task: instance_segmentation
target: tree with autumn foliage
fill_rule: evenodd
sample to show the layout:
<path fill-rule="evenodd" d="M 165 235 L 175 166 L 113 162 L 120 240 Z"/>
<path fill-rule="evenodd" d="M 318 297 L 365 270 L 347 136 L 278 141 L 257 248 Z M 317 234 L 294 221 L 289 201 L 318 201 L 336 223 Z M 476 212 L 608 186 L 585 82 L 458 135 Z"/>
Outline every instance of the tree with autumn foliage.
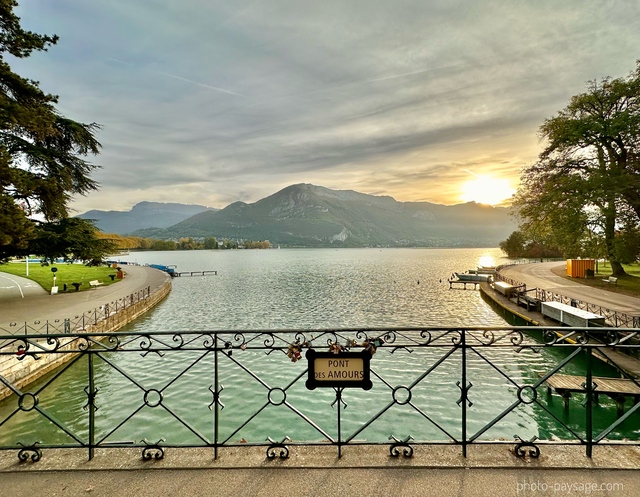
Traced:
<path fill-rule="evenodd" d="M 636 68 L 627 78 L 607 79 L 588 82 L 587 91 L 572 97 L 567 107 L 543 123 L 539 133 L 545 141 L 545 147 L 535 164 L 524 169 L 514 204 L 521 219 L 521 229 L 528 234 L 554 243 L 563 248 L 572 246 L 572 252 L 593 233 L 603 238 L 606 257 L 610 260 L 614 277 L 626 275 L 621 263 L 629 259 L 629 243 L 633 244 L 640 222 L 640 60 Z M 640 254 L 640 245 L 631 249 L 637 258 Z"/>

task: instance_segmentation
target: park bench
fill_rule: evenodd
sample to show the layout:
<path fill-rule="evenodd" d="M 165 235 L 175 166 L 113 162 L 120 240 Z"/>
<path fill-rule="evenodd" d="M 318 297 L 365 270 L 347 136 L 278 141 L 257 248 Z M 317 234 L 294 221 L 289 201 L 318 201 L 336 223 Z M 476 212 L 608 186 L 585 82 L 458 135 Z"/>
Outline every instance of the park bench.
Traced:
<path fill-rule="evenodd" d="M 100 280 L 93 280 L 89 281 L 90 288 L 96 288 L 99 286 L 104 284 L 105 283 L 98 281 Z"/>
<path fill-rule="evenodd" d="M 617 284 L 617 282 L 618 278 L 616 277 L 609 276 L 609 277 L 601 280 L 605 282 L 605 283 L 612 284 Z"/>
<path fill-rule="evenodd" d="M 534 296 L 528 295 L 523 291 L 517 293 L 517 305 L 525 307 L 528 312 L 533 311 L 540 312 L 541 301 Z"/>

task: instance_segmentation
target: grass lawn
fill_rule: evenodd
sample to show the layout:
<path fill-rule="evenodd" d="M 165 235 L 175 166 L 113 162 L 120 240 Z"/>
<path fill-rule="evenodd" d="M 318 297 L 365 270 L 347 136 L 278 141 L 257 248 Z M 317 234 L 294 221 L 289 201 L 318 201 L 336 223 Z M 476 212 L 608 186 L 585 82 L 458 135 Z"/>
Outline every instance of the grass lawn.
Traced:
<path fill-rule="evenodd" d="M 553 273 L 571 280 L 588 286 L 600 288 L 636 297 L 640 297 L 640 263 L 636 263 L 623 266 L 628 275 L 618 279 L 617 284 L 609 284 L 603 281 L 603 278 L 608 278 L 611 274 L 611 267 L 609 262 L 598 262 L 598 270 L 593 279 L 573 278 L 566 276 L 566 271 L 564 266 L 557 268 Z"/>
<path fill-rule="evenodd" d="M 60 292 L 64 291 L 64 285 L 67 284 L 67 291 L 76 292 L 75 288 L 71 283 L 80 283 L 79 291 L 90 290 L 89 281 L 97 280 L 101 281 L 105 286 L 120 281 L 116 278 L 112 281 L 109 275 L 116 275 L 117 271 L 114 269 L 106 266 L 92 267 L 85 266 L 81 264 L 54 264 L 47 266 L 42 266 L 38 263 L 29 263 L 29 276 L 26 276 L 26 264 L 23 262 L 10 262 L 5 264 L 0 264 L 0 271 L 27 278 L 34 281 L 43 287 L 46 291 L 50 292 L 53 282 L 53 273 L 50 268 L 56 267 L 59 270 L 55 273 L 56 277 L 56 283 Z"/>

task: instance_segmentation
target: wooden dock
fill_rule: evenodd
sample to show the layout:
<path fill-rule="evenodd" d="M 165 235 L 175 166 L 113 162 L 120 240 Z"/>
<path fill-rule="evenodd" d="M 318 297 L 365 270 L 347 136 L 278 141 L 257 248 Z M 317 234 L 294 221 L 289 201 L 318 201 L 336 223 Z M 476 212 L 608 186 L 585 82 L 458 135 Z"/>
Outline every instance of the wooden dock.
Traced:
<path fill-rule="evenodd" d="M 178 272 L 174 272 L 168 273 L 173 277 L 204 276 L 213 275 L 217 275 L 217 271 L 213 270 L 208 270 L 206 271 L 196 271 Z"/>
<path fill-rule="evenodd" d="M 479 288 L 481 282 L 477 281 L 469 281 L 454 279 L 449 279 L 448 281 L 450 289 L 455 288 L 455 285 L 463 285 L 465 290 L 467 289 L 467 285 L 470 285 L 471 289 L 475 290 Z"/>
<path fill-rule="evenodd" d="M 640 400 L 640 387 L 633 381 L 628 379 L 601 377 L 592 377 L 592 381 L 594 385 L 592 392 L 596 403 L 599 401 L 599 395 L 602 394 L 609 396 L 617 403 L 619 416 L 624 412 L 624 404 L 627 397 L 632 397 L 635 404 Z M 552 389 L 562 396 L 565 406 L 568 407 L 568 403 L 572 393 L 586 393 L 586 376 L 560 374 L 556 373 L 545 381 L 549 394 Z"/>

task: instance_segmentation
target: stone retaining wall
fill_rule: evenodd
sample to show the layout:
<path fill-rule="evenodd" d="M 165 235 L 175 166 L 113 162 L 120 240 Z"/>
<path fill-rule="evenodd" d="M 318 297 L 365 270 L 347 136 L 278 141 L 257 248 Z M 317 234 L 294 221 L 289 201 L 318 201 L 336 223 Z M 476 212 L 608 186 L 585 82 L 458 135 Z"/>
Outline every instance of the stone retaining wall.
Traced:
<path fill-rule="evenodd" d="M 30 355 L 25 356 L 22 360 L 17 360 L 17 355 L 8 355 L 0 356 L 0 377 L 15 388 L 20 389 L 74 358 L 77 354 L 61 352 L 62 353 L 43 353 L 37 361 Z M 118 330 L 151 309 L 166 297 L 171 290 L 171 280 L 169 279 L 156 291 L 147 298 L 139 301 L 121 310 L 94 324 L 88 325 L 85 331 L 89 333 L 110 333 Z M 0 401 L 10 395 L 13 392 L 0 381 Z M 77 338 L 58 350 L 77 350 Z M 37 352 L 37 347 L 30 343 L 29 352 Z M 46 344 L 46 340 L 41 340 L 44 349 L 52 348 Z M 16 335 L 15 340 L 19 343 L 22 337 Z"/>

